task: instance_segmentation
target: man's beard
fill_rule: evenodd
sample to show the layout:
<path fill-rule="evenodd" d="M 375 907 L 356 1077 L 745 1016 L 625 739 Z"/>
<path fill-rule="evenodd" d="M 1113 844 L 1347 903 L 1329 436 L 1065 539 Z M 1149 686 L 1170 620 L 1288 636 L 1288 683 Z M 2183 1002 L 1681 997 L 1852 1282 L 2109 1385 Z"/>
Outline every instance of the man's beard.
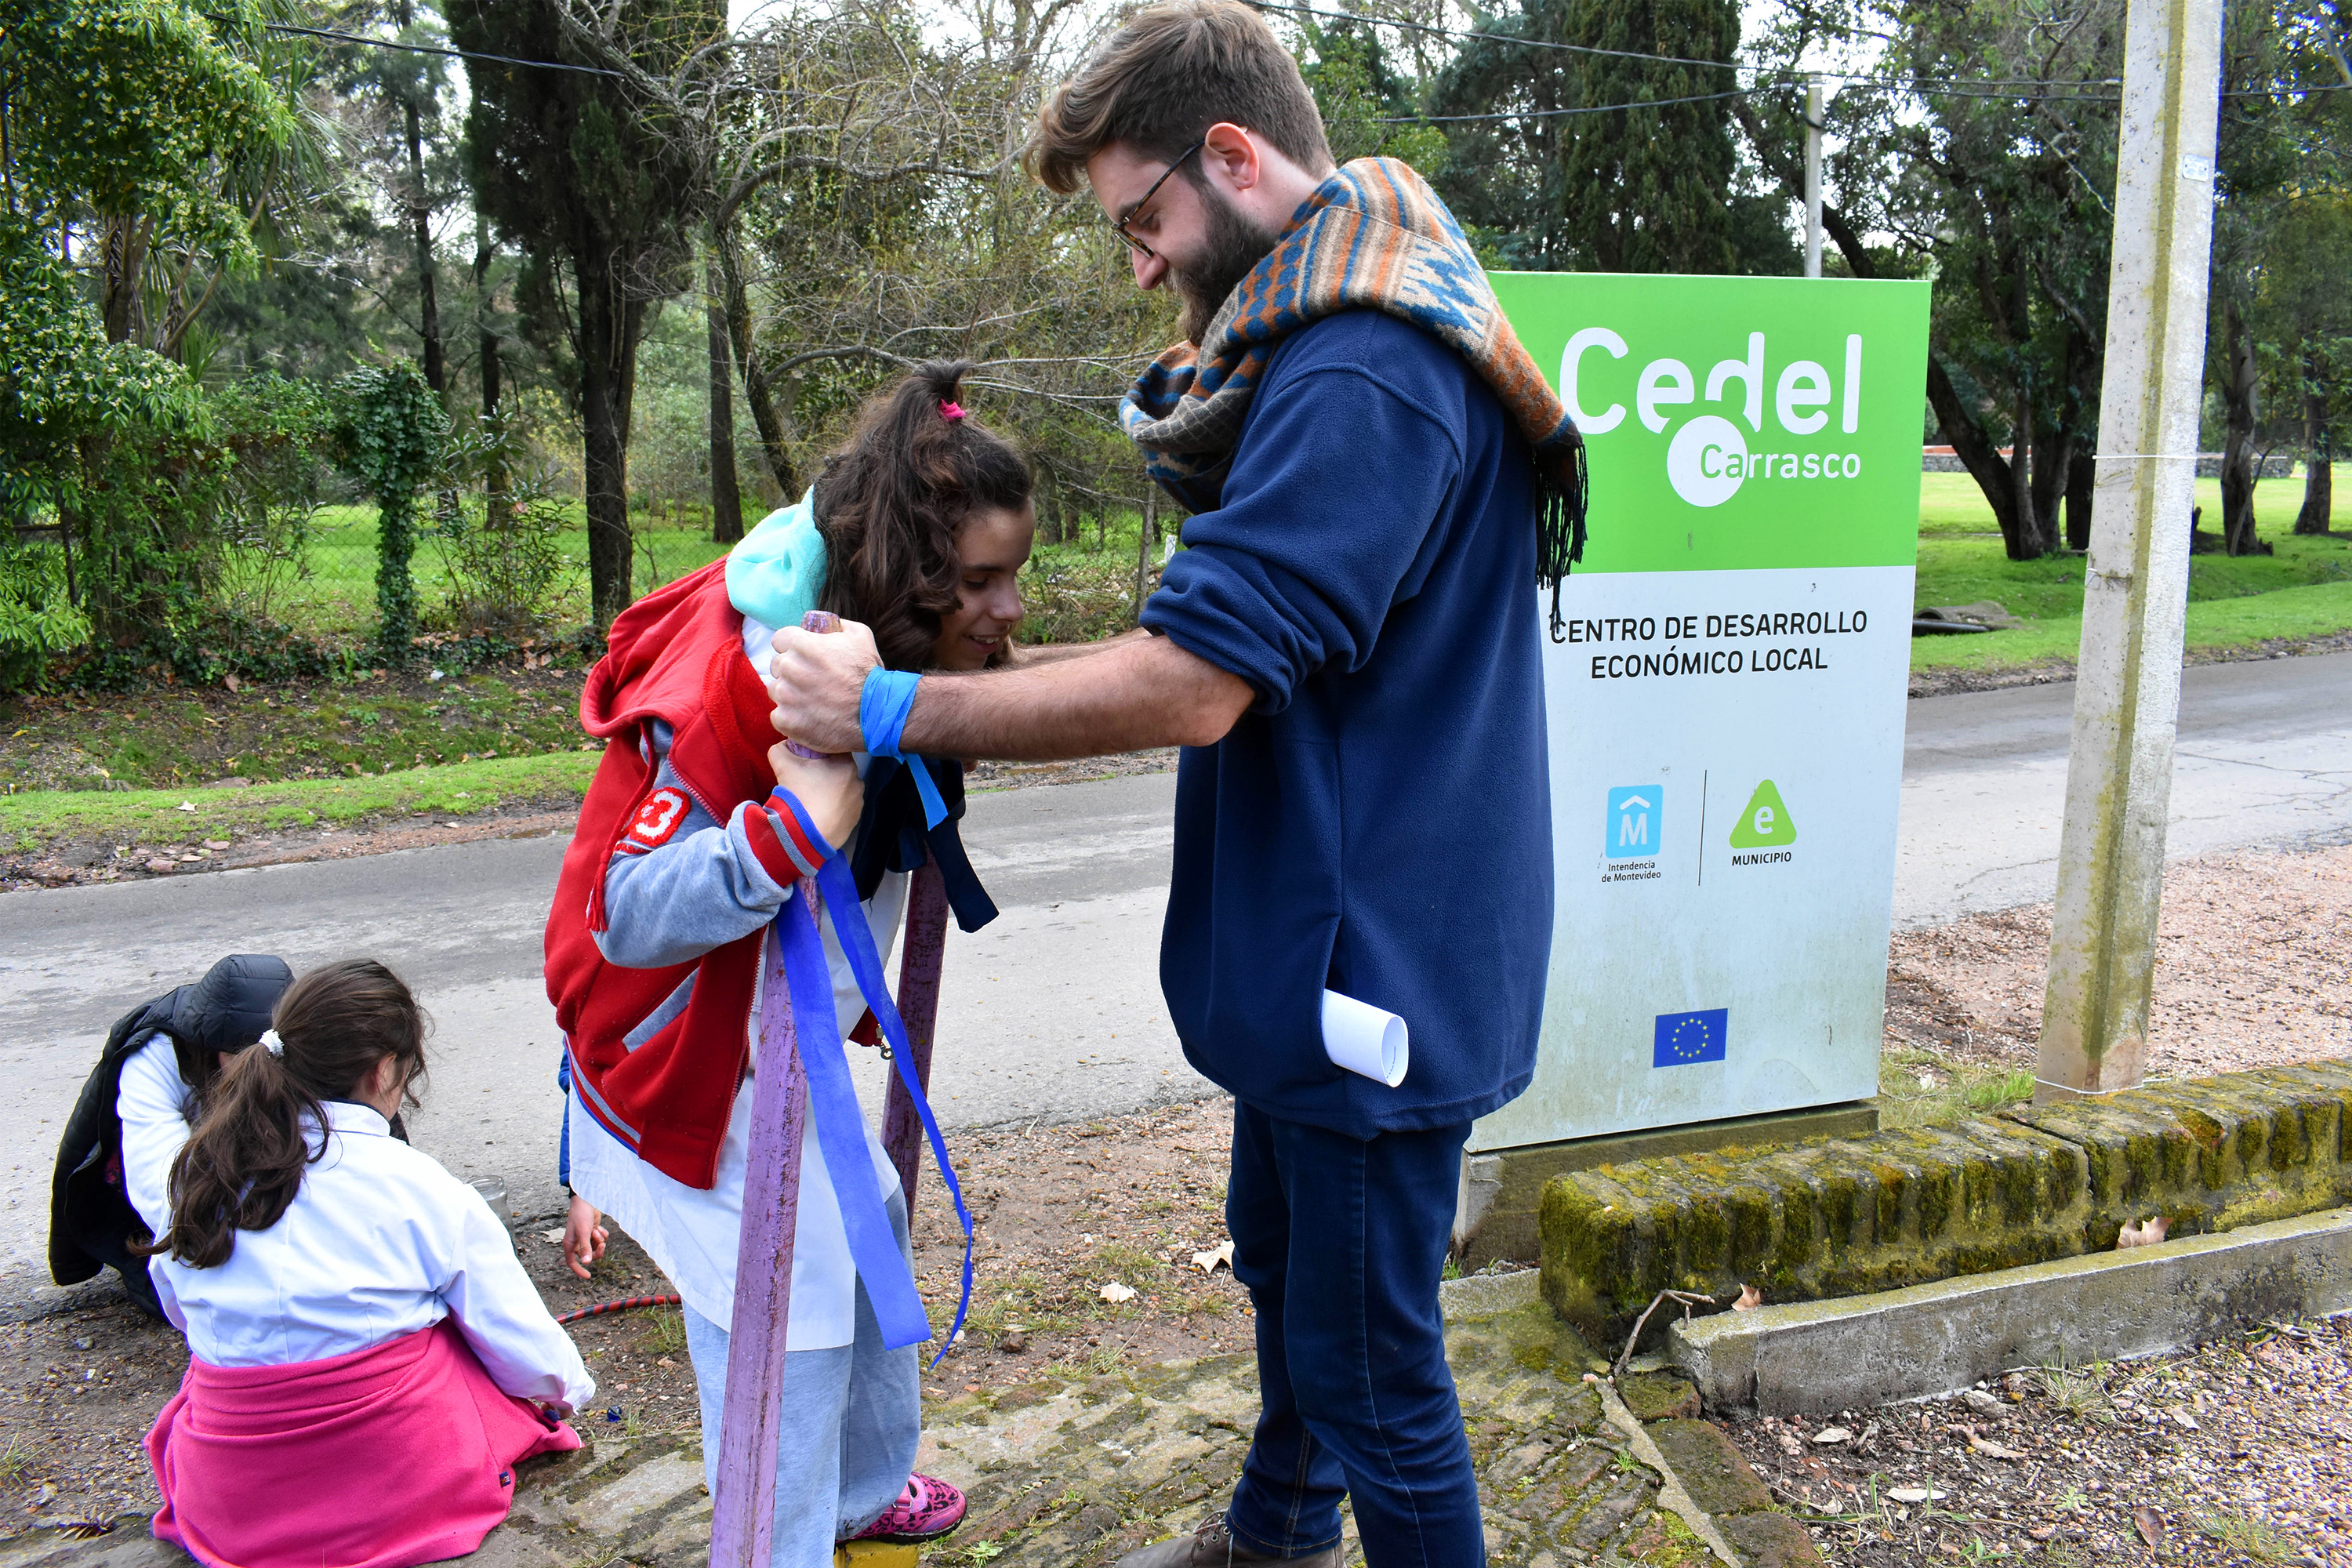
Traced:
<path fill-rule="evenodd" d="M 1198 186 L 1204 212 L 1205 234 L 1202 253 L 1190 267 L 1171 266 L 1170 276 L 1185 304 L 1179 326 L 1186 341 L 1199 347 L 1212 320 L 1239 282 L 1276 247 L 1280 236 L 1260 226 L 1233 205 L 1216 190 L 1204 184 Z"/>

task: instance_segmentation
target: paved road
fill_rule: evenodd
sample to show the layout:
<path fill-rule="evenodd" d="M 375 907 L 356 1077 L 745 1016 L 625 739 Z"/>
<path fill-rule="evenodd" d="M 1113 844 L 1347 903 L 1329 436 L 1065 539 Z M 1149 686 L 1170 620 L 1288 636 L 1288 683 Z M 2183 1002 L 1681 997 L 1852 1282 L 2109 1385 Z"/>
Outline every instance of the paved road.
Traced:
<path fill-rule="evenodd" d="M 234 950 L 277 950 L 299 967 L 332 956 L 373 952 L 407 973 L 437 1020 L 436 1068 L 416 1141 L 461 1174 L 504 1177 L 525 1213 L 554 1209 L 555 1036 L 539 978 L 540 932 L 562 845 L 552 839 L 468 844 L 131 885 L 19 893 L 0 897 L 0 1069 L 13 1087 L 0 1111 L 0 1307 L 31 1294 L 44 1246 L 47 1178 L 58 1128 L 108 1024 L 124 1005 Z M 936 1099 L 949 1126 L 1108 1114 L 1202 1089 L 1183 1064 L 1160 1005 L 1155 960 L 1167 874 L 1172 776 L 1154 775 L 975 796 L 965 837 L 1003 915 L 982 932 L 950 943 Z M 1909 704 L 1895 918 L 1916 925 L 2049 898 L 2054 879 L 2072 687 L 2058 685 L 1925 700 Z M 2175 854 L 2352 836 L 2352 654 L 2196 668 L 2188 671 L 2170 844 Z"/>

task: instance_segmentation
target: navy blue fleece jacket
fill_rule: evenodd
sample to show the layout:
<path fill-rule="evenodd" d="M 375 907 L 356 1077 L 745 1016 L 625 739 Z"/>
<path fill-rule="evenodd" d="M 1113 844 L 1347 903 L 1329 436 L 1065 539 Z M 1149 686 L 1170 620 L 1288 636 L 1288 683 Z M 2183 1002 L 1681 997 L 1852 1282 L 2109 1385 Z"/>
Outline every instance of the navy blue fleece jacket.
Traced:
<path fill-rule="evenodd" d="M 1444 1126 L 1492 1111 L 1525 1089 L 1534 1065 L 1550 938 L 1553 883 L 1535 558 L 1535 504 L 1528 451 L 1496 397 L 1458 355 L 1409 324 L 1375 312 L 1348 312 L 1305 326 L 1281 345 L 1256 395 L 1218 495 L 1202 494 L 1143 624 L 1251 684 L 1258 699 L 1223 742 L 1183 752 L 1179 773 L 1172 881 L 1161 955 L 1162 986 L 1188 1059 L 1205 1076 L 1264 1112 L 1356 1135 Z M 1319 998 L 1326 986 L 1400 1015 L 1411 1028 L 1411 1070 L 1396 1089 L 1335 1068 L 1320 1047 Z"/>

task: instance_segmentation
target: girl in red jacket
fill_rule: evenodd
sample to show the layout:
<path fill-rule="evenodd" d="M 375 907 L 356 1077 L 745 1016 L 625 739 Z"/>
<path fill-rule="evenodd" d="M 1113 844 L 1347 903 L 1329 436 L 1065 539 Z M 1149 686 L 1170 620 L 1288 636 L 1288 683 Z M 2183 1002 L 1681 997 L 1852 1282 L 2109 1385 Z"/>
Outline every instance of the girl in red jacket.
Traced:
<path fill-rule="evenodd" d="M 571 1182 L 578 1196 L 565 1246 L 576 1266 L 601 1249 L 600 1210 L 641 1243 L 680 1290 L 702 1407 L 706 1473 L 715 1488 L 759 1023 L 754 989 L 765 932 L 787 900 L 835 852 L 849 857 L 877 951 L 888 952 L 903 906 L 907 871 L 935 857 L 966 930 L 993 914 L 956 840 L 962 769 L 954 760 L 800 758 L 777 742 L 762 679 L 772 631 L 819 607 L 871 626 L 886 663 L 898 669 L 976 670 L 1002 660 L 1022 610 L 1015 581 L 1034 531 L 1031 474 L 1018 451 L 966 414 L 958 400 L 962 364 L 925 365 L 869 403 L 850 442 L 827 462 L 810 497 L 766 520 L 718 565 L 662 590 L 622 614 L 583 697 L 583 722 L 610 743 L 565 864 L 549 928 L 547 976 L 569 1053 Z M 813 1114 L 801 1161 L 773 1533 L 773 1568 L 825 1568 L 838 1540 L 929 1541 L 955 1526 L 965 1505 L 952 1487 L 911 1473 L 920 1426 L 917 1350 L 887 1347 L 856 1268 Z M 870 1126 L 863 1138 L 901 1256 L 909 1256 L 900 1182 Z M 866 1006 L 828 929 L 837 1019 L 847 1036 Z M 931 826 L 914 769 L 922 767 L 948 815 Z"/>

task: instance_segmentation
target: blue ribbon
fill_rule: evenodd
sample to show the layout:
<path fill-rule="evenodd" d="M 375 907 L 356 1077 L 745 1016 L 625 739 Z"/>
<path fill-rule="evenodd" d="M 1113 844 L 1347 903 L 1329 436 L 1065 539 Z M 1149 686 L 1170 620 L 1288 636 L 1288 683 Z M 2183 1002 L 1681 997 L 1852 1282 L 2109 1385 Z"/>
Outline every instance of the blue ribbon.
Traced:
<path fill-rule="evenodd" d="M 913 773 L 918 793 L 925 811 L 927 830 L 937 827 L 947 817 L 947 808 L 927 764 L 919 758 L 906 758 L 900 750 L 900 741 L 920 677 L 916 673 L 877 667 L 869 671 L 861 690 L 860 725 L 867 752 L 905 761 Z"/>
<path fill-rule="evenodd" d="M 866 1289 L 887 1347 L 894 1349 L 930 1340 L 931 1330 L 908 1266 L 891 1227 L 867 1146 L 866 1129 L 843 1048 L 829 969 L 811 902 L 803 896 L 788 901 L 774 921 L 822 1157 L 837 1197 L 853 1262 Z M 890 993 L 847 866 L 836 852 L 821 867 L 816 881 L 864 999 L 879 1022 L 933 1150 L 939 1171 L 953 1199 L 965 1243 L 961 1292 L 952 1329 L 932 1364 L 944 1356 L 966 1319 L 973 1279 L 973 1227 L 932 1111 L 914 1073 L 910 1045 Z M 795 800 L 780 789 L 776 802 L 807 821 Z"/>
<path fill-rule="evenodd" d="M 857 919 L 835 921 L 835 928 L 861 993 L 881 1026 L 896 1068 L 927 1135 L 941 1181 L 950 1194 L 962 1235 L 964 1247 L 959 1304 L 946 1342 L 933 1365 L 944 1355 L 965 1323 L 973 1284 L 974 1228 L 940 1131 L 915 1068 L 911 1043 L 883 974 L 882 962 L 862 912 Z M 846 862 L 837 856 L 821 868 L 818 880 L 828 908 L 858 910 L 855 883 Z"/>

